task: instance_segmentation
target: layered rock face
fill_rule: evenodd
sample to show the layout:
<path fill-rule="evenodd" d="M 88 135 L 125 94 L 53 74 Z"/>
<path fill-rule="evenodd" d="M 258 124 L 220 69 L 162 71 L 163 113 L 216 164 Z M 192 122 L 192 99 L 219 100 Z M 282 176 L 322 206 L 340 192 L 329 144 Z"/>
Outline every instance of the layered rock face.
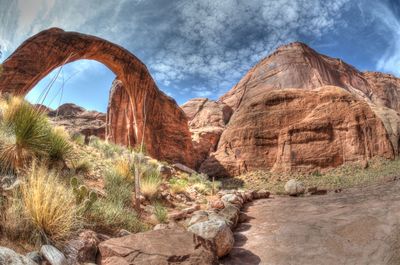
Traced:
<path fill-rule="evenodd" d="M 91 59 L 101 62 L 114 72 L 123 85 L 124 92 L 113 93 L 111 101 L 115 102 L 109 110 L 111 116 L 120 115 L 120 107 L 127 106 L 124 110 L 126 119 L 133 133 L 129 135 L 130 139 L 129 144 L 133 146 L 144 142 L 148 153 L 155 158 L 172 162 L 180 162 L 190 166 L 194 166 L 194 153 L 186 118 L 184 112 L 179 108 L 174 100 L 160 91 L 153 80 L 144 64 L 126 49 L 107 41 L 93 36 L 72 32 L 66 32 L 60 29 L 53 28 L 41 32 L 27 40 L 3 63 L 3 72 L 0 78 L 0 92 L 7 93 L 25 95 L 43 78 L 54 69 L 65 64 L 81 59 Z M 110 125 L 114 134 L 110 139 L 115 139 L 117 143 L 126 144 L 126 140 L 118 140 L 126 137 L 119 137 L 118 133 L 124 132 L 126 128 L 120 128 L 118 124 L 113 123 L 114 117 Z"/>
<path fill-rule="evenodd" d="M 69 103 L 65 103 L 55 110 L 48 111 L 48 115 L 51 121 L 55 125 L 65 127 L 69 131 L 73 133 L 80 133 L 88 137 L 89 136 L 94 135 L 102 139 L 105 139 L 106 118 L 106 114 L 100 112 L 94 111 L 89 111 L 79 106 Z"/>
<path fill-rule="evenodd" d="M 225 103 L 214 101 L 204 98 L 195 98 L 182 105 L 181 107 L 189 119 L 189 127 L 192 134 L 192 140 L 197 156 L 197 167 L 207 158 L 210 153 L 215 151 L 220 137 L 226 126 L 232 114 L 232 108 Z"/>
<path fill-rule="evenodd" d="M 399 132 L 400 124 L 398 94 L 400 90 L 400 81 L 393 76 L 379 73 L 363 73 L 340 60 L 327 57 L 318 53 L 302 43 L 293 43 L 279 48 L 269 56 L 261 61 L 248 72 L 237 85 L 219 99 L 218 103 L 230 106 L 233 112 L 218 141 L 217 147 L 201 165 L 200 170 L 210 175 L 221 176 L 233 176 L 255 170 L 296 171 L 310 171 L 337 166 L 350 161 L 363 161 L 375 156 L 380 156 L 390 159 L 398 154 Z M 185 111 L 191 123 L 191 112 Z"/>

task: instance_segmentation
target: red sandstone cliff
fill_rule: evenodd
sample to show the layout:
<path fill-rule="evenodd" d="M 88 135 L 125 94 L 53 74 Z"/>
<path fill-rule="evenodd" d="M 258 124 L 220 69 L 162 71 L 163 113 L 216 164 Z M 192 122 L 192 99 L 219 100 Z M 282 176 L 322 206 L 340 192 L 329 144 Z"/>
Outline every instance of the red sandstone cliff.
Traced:
<path fill-rule="evenodd" d="M 224 103 L 232 108 L 233 113 L 228 122 L 222 128 L 223 132 L 217 142 L 216 148 L 201 165 L 200 170 L 211 175 L 235 175 L 258 169 L 269 170 L 290 171 L 299 170 L 306 171 L 337 166 L 346 162 L 366 160 L 375 156 L 394 158 L 398 153 L 400 120 L 398 112 L 400 107 L 399 98 L 400 80 L 393 76 L 379 73 L 363 73 L 339 59 L 331 58 L 320 54 L 302 43 L 293 43 L 281 47 L 256 65 L 228 92 L 219 99 L 218 104 Z M 192 132 L 209 126 L 192 126 L 197 124 L 188 110 L 184 106 Z"/>

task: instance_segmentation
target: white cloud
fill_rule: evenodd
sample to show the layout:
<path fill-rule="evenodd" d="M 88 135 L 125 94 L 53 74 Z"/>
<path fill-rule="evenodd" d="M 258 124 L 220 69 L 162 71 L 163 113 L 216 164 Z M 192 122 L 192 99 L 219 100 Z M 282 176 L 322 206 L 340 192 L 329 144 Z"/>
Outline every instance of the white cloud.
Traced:
<path fill-rule="evenodd" d="M 182 84 L 192 84 L 186 88 L 195 95 L 219 95 L 228 89 L 253 65 L 280 44 L 295 40 L 302 36 L 318 38 L 323 34 L 334 29 L 343 9 L 350 0 L 276 0 L 272 1 L 256 0 L 243 1 L 235 0 L 201 0 L 197 1 L 129 0 L 110 1 L 92 0 L 83 1 L 79 0 L 0 0 L 1 5 L 0 12 L 0 46 L 9 51 L 15 49 L 24 39 L 44 29 L 54 26 L 95 35 L 108 39 L 127 48 L 141 58 L 146 63 L 157 82 L 163 86 L 168 86 L 171 90 L 183 91 Z M 200 82 L 203 90 L 199 91 L 196 82 Z M 84 63 L 76 66 L 81 68 L 86 67 Z"/>
<path fill-rule="evenodd" d="M 389 72 L 400 76 L 400 19 L 393 11 L 385 2 L 374 2 L 369 3 L 370 5 L 368 9 L 363 10 L 363 7 L 360 7 L 363 12 L 368 12 L 368 14 L 371 14 L 374 19 L 379 22 L 377 32 L 381 33 L 382 38 L 386 40 L 388 46 L 387 48 L 377 62 L 376 69 L 380 71 Z M 366 21 L 369 23 L 371 21 Z"/>

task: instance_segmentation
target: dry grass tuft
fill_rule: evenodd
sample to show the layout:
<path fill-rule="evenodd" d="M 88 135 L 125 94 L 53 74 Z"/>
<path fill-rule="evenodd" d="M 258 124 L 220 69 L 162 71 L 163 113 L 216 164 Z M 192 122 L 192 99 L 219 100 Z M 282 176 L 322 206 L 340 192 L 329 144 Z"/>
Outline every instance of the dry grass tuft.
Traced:
<path fill-rule="evenodd" d="M 58 178 L 53 172 L 49 172 L 45 167 L 33 165 L 31 170 L 25 181 L 21 186 L 22 198 L 22 204 L 27 216 L 37 231 L 41 236 L 42 240 L 57 242 L 67 238 L 78 224 L 78 209 L 75 202 L 75 198 L 72 192 L 59 182 Z"/>

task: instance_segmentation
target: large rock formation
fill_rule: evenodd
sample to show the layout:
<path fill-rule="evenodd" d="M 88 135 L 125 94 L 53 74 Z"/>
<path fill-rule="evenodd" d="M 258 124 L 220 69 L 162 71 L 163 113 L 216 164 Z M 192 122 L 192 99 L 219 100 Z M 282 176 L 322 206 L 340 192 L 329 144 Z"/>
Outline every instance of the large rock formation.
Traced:
<path fill-rule="evenodd" d="M 106 115 L 103 113 L 95 111 L 89 111 L 81 107 L 71 103 L 67 103 L 62 105 L 55 110 L 51 110 L 47 112 L 50 119 L 53 124 L 58 126 L 62 126 L 72 133 L 80 133 L 88 137 L 89 136 L 94 135 L 102 139 L 105 139 Z"/>
<path fill-rule="evenodd" d="M 181 106 L 190 121 L 189 124 L 190 130 L 192 134 L 192 140 L 197 156 L 197 165 L 199 165 L 207 158 L 210 153 L 215 151 L 220 137 L 226 126 L 232 114 L 232 109 L 227 105 L 225 103 L 213 101 L 205 98 L 195 98 Z"/>
<path fill-rule="evenodd" d="M 400 81 L 393 76 L 379 73 L 363 73 L 340 60 L 327 57 L 318 53 L 302 43 L 293 43 L 281 47 L 254 67 L 227 93 L 220 98 L 218 102 L 224 103 L 233 109 L 233 113 L 221 135 L 216 149 L 201 165 L 200 170 L 211 175 L 222 176 L 231 176 L 258 169 L 282 171 L 310 171 L 323 168 L 335 167 L 349 161 L 363 161 L 375 156 L 394 158 L 398 153 L 400 118 L 398 113 L 400 106 L 398 94 L 400 93 Z M 191 123 L 193 111 L 185 111 Z"/>
<path fill-rule="evenodd" d="M 25 95 L 43 78 L 54 69 L 65 64 L 81 59 L 90 59 L 98 61 L 110 68 L 122 83 L 123 90 L 115 91 L 112 95 L 111 101 L 114 102 L 109 110 L 109 116 L 111 116 L 110 127 L 113 132 L 109 139 L 122 144 L 136 145 L 144 142 L 147 152 L 155 158 L 176 162 L 182 162 L 190 166 L 194 166 L 193 148 L 187 124 L 187 119 L 183 112 L 177 105 L 175 101 L 160 91 L 153 80 L 144 64 L 126 49 L 107 41 L 93 36 L 72 32 L 66 32 L 60 29 L 54 28 L 41 32 L 24 42 L 3 64 L 3 72 L 0 78 L 0 92 Z M 119 120 L 122 114 L 129 126 L 128 141 L 125 136 L 120 137 L 119 133 L 126 133 L 126 127 L 120 127 L 120 123 L 113 124 L 115 120 Z"/>

